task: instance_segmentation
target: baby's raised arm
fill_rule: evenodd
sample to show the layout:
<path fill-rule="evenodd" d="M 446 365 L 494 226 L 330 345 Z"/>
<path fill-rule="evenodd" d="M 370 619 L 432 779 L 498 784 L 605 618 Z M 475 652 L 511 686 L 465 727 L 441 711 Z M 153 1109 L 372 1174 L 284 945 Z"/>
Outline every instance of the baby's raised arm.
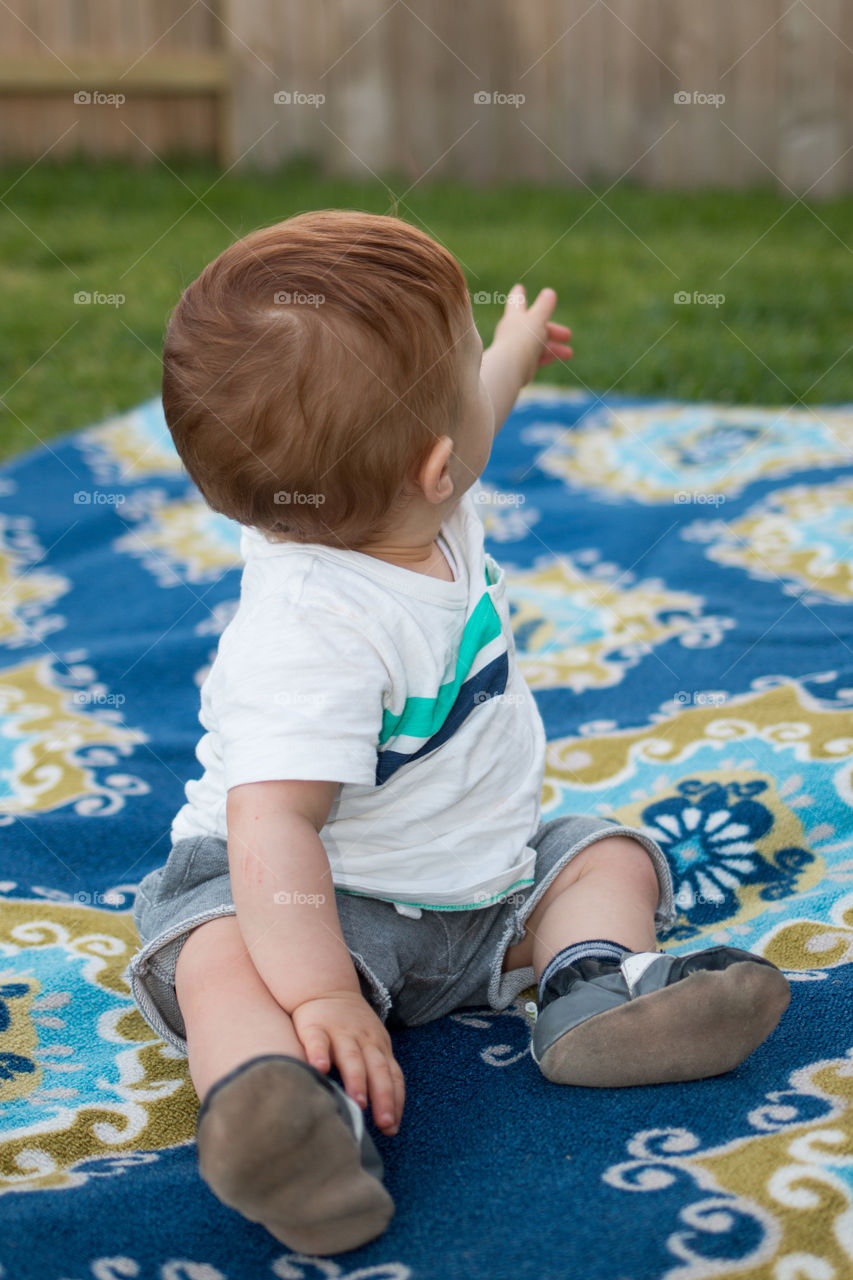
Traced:
<path fill-rule="evenodd" d="M 557 301 L 556 291 L 549 288 L 543 289 L 531 305 L 527 307 L 524 286 L 516 284 L 508 296 L 503 316 L 497 325 L 493 342 L 483 353 L 481 376 L 491 398 L 495 414 L 495 433 L 499 430 L 512 408 L 521 388 L 533 378 L 537 370 L 557 359 L 570 359 L 573 353 L 568 343 L 571 336 L 571 329 L 550 320 Z"/>
<path fill-rule="evenodd" d="M 326 820 L 339 785 L 335 782 L 289 780 L 251 783 L 232 787 L 227 796 L 228 857 L 232 892 L 240 929 L 255 968 L 279 1005 L 290 1017 L 309 1064 L 326 1073 L 334 1061 L 348 1094 L 364 1107 L 370 1097 L 377 1126 L 388 1134 L 397 1131 L 403 1108 L 403 1075 L 393 1056 L 388 1032 L 361 993 L 359 981 L 340 928 L 331 871 L 319 833 Z"/>

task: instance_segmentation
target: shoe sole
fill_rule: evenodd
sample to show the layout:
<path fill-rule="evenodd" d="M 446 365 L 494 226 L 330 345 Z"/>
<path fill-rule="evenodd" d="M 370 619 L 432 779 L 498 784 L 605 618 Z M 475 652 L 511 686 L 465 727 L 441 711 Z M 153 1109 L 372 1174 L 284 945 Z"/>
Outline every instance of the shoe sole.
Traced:
<path fill-rule="evenodd" d="M 363 1168 L 356 1138 L 339 1114 L 334 1098 L 295 1061 L 268 1059 L 252 1065 L 217 1087 L 198 1126 L 199 1173 L 216 1196 L 247 1218 L 261 1223 L 273 1236 L 295 1252 L 311 1255 L 327 1255 L 355 1249 L 383 1233 L 394 1212 L 393 1201 L 381 1182 Z"/>
<path fill-rule="evenodd" d="M 790 1001 L 790 988 L 783 974 L 770 966 L 740 961 L 723 971 L 700 970 L 673 984 L 586 1020 L 553 1042 L 542 1054 L 538 1064 L 544 1075 L 555 1083 L 594 1087 L 618 1087 L 699 1079 L 722 1074 L 739 1065 L 773 1031 Z"/>

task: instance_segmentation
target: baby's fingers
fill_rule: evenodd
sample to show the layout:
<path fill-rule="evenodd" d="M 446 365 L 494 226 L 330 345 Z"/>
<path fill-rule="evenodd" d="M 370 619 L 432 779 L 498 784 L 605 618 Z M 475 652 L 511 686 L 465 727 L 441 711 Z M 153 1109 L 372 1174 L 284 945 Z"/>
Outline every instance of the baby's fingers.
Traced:
<path fill-rule="evenodd" d="M 571 336 L 571 330 L 567 327 L 552 322 L 547 325 L 547 335 L 545 344 L 539 358 L 539 367 L 549 364 L 555 359 L 570 359 L 574 352 L 568 343 Z"/>
<path fill-rule="evenodd" d="M 526 306 L 526 293 L 524 285 L 520 283 L 516 283 L 509 292 L 506 298 L 504 309 L 504 313 L 517 310 L 523 311 Z"/>
<path fill-rule="evenodd" d="M 557 293 L 552 287 L 544 287 L 529 308 L 529 315 L 534 319 L 548 323 L 557 303 Z"/>
<path fill-rule="evenodd" d="M 368 1073 L 368 1084 L 372 1106 L 374 1121 L 379 1129 L 390 1135 L 396 1133 L 402 1116 L 404 1097 L 404 1087 L 402 1073 L 395 1059 L 377 1046 L 368 1046 L 364 1052 Z"/>
<path fill-rule="evenodd" d="M 329 1071 L 331 1064 L 330 1040 L 322 1026 L 314 1025 L 305 1030 L 299 1037 L 308 1062 L 312 1066 L 325 1074 Z"/>
<path fill-rule="evenodd" d="M 368 1104 L 367 1072 L 363 1051 L 357 1040 L 346 1038 L 337 1038 L 335 1045 L 335 1062 L 341 1078 L 345 1092 L 363 1108 Z"/>
<path fill-rule="evenodd" d="M 391 1057 L 390 1066 L 396 1106 L 397 1123 L 399 1124 L 403 1112 L 405 1101 L 405 1084 L 403 1072 L 395 1058 Z"/>
<path fill-rule="evenodd" d="M 556 358 L 565 360 L 570 359 L 573 355 L 573 351 L 571 347 L 564 345 L 549 343 L 543 350 L 539 358 L 538 367 L 542 367 L 553 362 Z"/>

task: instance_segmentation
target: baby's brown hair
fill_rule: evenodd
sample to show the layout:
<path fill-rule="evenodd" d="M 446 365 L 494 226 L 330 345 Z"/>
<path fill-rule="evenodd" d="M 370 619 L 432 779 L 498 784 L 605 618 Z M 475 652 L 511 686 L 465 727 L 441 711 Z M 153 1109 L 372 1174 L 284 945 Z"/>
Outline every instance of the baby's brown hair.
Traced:
<path fill-rule="evenodd" d="M 162 398 L 166 420 L 184 466 L 212 508 L 269 536 L 355 548 L 381 533 L 405 498 L 404 488 L 439 435 L 453 434 L 458 394 L 458 349 L 469 301 L 463 272 L 450 254 L 421 230 L 395 217 L 339 210 L 306 213 L 247 235 L 226 249 L 186 288 L 169 321 L 164 345 Z"/>

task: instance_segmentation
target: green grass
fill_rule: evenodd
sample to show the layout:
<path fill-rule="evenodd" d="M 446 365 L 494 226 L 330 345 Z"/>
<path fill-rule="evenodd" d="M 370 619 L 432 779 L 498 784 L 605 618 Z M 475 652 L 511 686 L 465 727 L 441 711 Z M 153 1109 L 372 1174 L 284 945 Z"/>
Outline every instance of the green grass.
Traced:
<path fill-rule="evenodd" d="M 231 241 L 250 230 L 307 209 L 336 206 L 390 212 L 394 196 L 403 198 L 396 211 L 443 241 L 463 264 L 472 293 L 504 291 L 521 278 L 530 298 L 546 284 L 559 291 L 558 317 L 573 328 L 575 359 L 541 373 L 538 380 L 606 392 L 758 404 L 830 403 L 853 400 L 853 372 L 847 352 L 853 343 L 853 197 L 803 204 L 766 190 L 668 194 L 621 185 L 599 200 L 584 189 L 514 187 L 488 191 L 453 183 L 422 183 L 406 194 L 409 183 L 328 179 L 306 162 L 272 174 L 221 175 L 209 163 L 169 160 L 169 168 L 83 162 L 0 168 L 4 297 L 0 318 L 0 457 L 128 408 L 159 391 L 159 354 L 165 322 L 183 287 Z M 501 312 L 500 306 L 476 304 L 473 313 L 487 343 Z M 723 305 L 674 305 L 673 295 L 678 291 L 726 295 Z M 121 306 L 75 304 L 74 294 L 81 290 L 126 296 Z"/>

